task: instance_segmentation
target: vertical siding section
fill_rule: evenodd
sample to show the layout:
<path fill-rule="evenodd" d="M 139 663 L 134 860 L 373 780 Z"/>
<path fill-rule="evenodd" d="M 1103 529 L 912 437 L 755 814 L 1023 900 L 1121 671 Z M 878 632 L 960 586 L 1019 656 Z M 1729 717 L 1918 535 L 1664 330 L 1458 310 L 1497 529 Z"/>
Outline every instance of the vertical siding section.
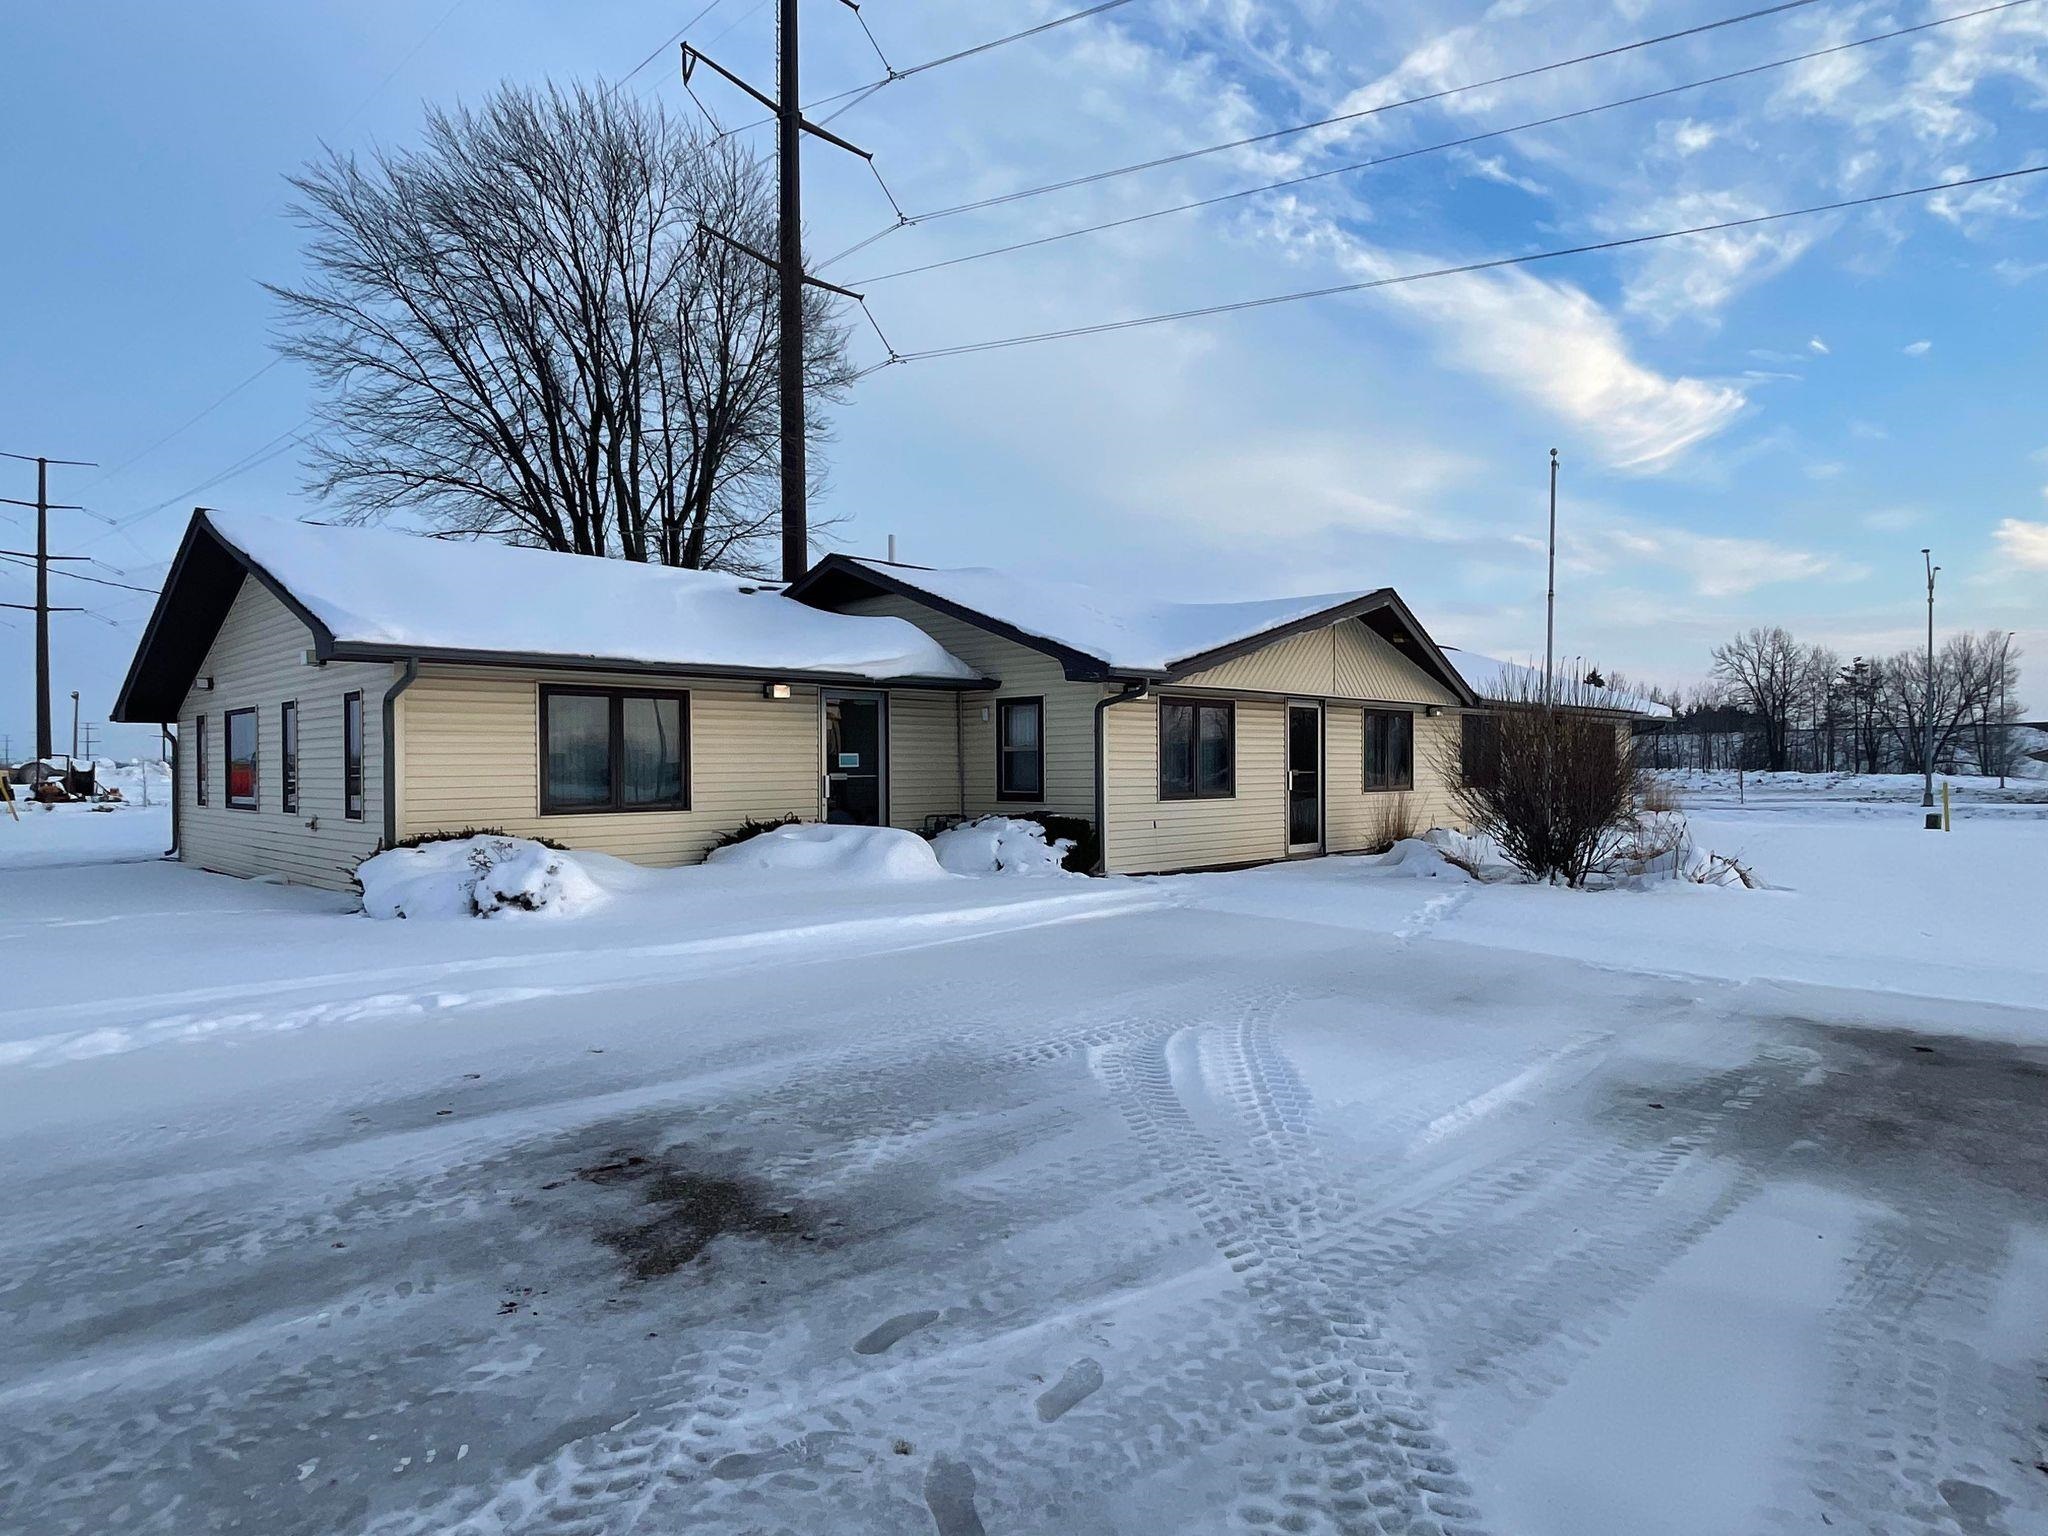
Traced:
<path fill-rule="evenodd" d="M 1347 619 L 1328 627 L 1291 636 L 1179 681 L 1193 688 L 1452 705 L 1457 702 L 1454 693 L 1360 619 Z"/>
<path fill-rule="evenodd" d="M 929 690 L 899 690 L 890 693 L 888 702 L 889 810 L 891 825 L 920 832 L 928 817 L 961 815 L 962 806 L 957 745 L 963 722 L 961 713 L 969 707 L 958 693 Z"/>
<path fill-rule="evenodd" d="M 765 700 L 759 684 L 720 679 L 427 666 L 402 700 L 406 750 L 401 832 L 410 835 L 484 825 L 663 867 L 697 861 L 718 836 L 747 820 L 819 816 L 820 710 L 818 689 L 797 685 L 790 700 Z M 539 807 L 539 688 L 542 683 L 686 690 L 690 696 L 689 810 L 543 816 Z"/>
<path fill-rule="evenodd" d="M 1114 706 L 1106 712 L 1107 762 L 1107 866 L 1110 873 L 1143 873 L 1275 860 L 1286 856 L 1285 775 L 1285 705 L 1283 700 L 1241 698 L 1237 701 L 1235 795 L 1227 799 L 1161 801 L 1158 795 L 1158 700 L 1152 697 Z"/>
<path fill-rule="evenodd" d="M 1465 820 L 1450 792 L 1445 749 L 1460 729 L 1459 716 L 1450 713 L 1433 719 L 1414 711 L 1414 788 L 1409 792 L 1367 791 L 1363 783 L 1364 708 L 1332 703 L 1325 714 L 1327 781 L 1325 788 L 1328 851 L 1353 852 L 1375 846 L 1382 840 L 1383 822 L 1394 799 L 1405 799 L 1416 832 L 1436 827 L 1464 827 Z"/>
<path fill-rule="evenodd" d="M 1069 682 L 1058 660 L 905 597 L 887 594 L 848 603 L 845 612 L 900 617 L 920 626 L 950 652 L 986 676 L 1001 680 L 998 691 L 959 696 L 967 792 L 966 815 L 1040 810 L 1094 821 L 1095 771 L 1094 706 L 1103 695 L 1099 684 Z M 996 800 L 995 700 L 1007 697 L 1040 697 L 1044 699 L 1045 795 L 1039 802 Z M 947 809 L 958 807 L 956 791 Z"/>
<path fill-rule="evenodd" d="M 211 692 L 191 691 L 179 711 L 178 807 L 182 857 L 202 868 L 239 876 L 278 875 L 291 881 L 334 889 L 347 889 L 354 866 L 380 842 L 383 822 L 382 698 L 397 676 L 394 666 L 343 662 L 308 668 L 300 658 L 315 643 L 311 632 L 260 583 L 246 577 L 198 673 L 215 681 Z M 226 807 L 225 714 L 241 707 L 258 711 L 258 810 L 237 810 Z M 363 693 L 365 816 L 356 822 L 345 818 L 343 801 L 342 700 L 351 690 Z M 288 699 L 299 703 L 299 809 L 289 816 L 282 809 L 283 770 L 280 707 Z M 196 803 L 198 719 L 205 718 L 209 805 Z"/>

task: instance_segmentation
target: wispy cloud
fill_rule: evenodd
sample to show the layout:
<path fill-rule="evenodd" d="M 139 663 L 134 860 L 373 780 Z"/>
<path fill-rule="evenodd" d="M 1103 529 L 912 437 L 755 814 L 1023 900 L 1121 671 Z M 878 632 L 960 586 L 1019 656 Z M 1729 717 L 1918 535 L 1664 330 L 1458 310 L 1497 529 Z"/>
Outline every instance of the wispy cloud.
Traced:
<path fill-rule="evenodd" d="M 2048 570 L 2048 522 L 2034 522 L 2013 518 L 2001 520 L 1992 537 L 2002 557 L 2013 564 L 2031 570 Z"/>
<path fill-rule="evenodd" d="M 1923 357 L 1931 350 L 1932 344 L 1931 340 L 1921 339 L 1910 343 L 1901 348 L 1902 354 L 1912 357 Z"/>

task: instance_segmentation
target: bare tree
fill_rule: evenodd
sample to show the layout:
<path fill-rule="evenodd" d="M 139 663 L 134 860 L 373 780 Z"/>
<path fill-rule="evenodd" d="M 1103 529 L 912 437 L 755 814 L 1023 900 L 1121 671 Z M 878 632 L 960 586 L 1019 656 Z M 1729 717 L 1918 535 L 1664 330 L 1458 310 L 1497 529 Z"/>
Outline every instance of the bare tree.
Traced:
<path fill-rule="evenodd" d="M 445 533 L 693 567 L 759 569 L 756 546 L 779 517 L 774 276 L 749 256 L 699 234 L 700 221 L 761 250 L 774 246 L 774 199 L 761 171 L 734 141 L 710 138 L 625 95 L 579 86 L 541 90 L 504 86 L 478 107 L 429 111 L 422 147 L 367 157 L 333 152 L 292 179 L 313 275 L 303 287 L 271 286 L 286 312 L 280 350 L 307 363 L 327 393 L 319 412 L 328 430 L 314 450 L 312 487 L 364 522 L 405 510 Z M 843 328 L 818 294 L 808 295 L 806 384 L 815 397 L 838 400 L 851 379 Z"/>
<path fill-rule="evenodd" d="M 1754 628 L 1712 651 L 1714 675 L 1726 685 L 1732 703 L 1757 717 L 1762 731 L 1766 765 L 1771 772 L 1785 770 L 1792 719 L 1807 683 L 1809 657 L 1785 628 L 1775 627 Z"/>

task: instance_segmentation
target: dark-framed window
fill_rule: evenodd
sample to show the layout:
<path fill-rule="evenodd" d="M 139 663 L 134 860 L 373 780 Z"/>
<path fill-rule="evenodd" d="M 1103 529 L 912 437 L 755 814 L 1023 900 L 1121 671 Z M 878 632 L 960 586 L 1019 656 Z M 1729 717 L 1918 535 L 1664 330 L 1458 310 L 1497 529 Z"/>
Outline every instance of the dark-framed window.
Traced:
<path fill-rule="evenodd" d="M 1044 702 L 1042 697 L 998 699 L 996 707 L 997 771 L 997 799 L 1037 802 L 1043 800 L 1045 779 Z"/>
<path fill-rule="evenodd" d="M 365 817 L 363 695 L 359 690 L 343 695 L 343 742 L 344 814 L 347 819 L 360 820 Z"/>
<path fill-rule="evenodd" d="M 544 815 L 688 809 L 689 695 L 685 692 L 544 685 L 540 689 L 540 807 Z"/>
<path fill-rule="evenodd" d="M 285 701 L 280 708 L 281 794 L 281 809 L 289 815 L 299 811 L 299 731 L 298 708 L 296 701 Z"/>
<path fill-rule="evenodd" d="M 1498 783 L 1500 771 L 1500 738 L 1498 718 L 1492 714 L 1473 712 L 1460 716 L 1460 770 L 1465 783 L 1476 788 L 1492 788 Z"/>
<path fill-rule="evenodd" d="M 201 714 L 195 718 L 193 765 L 196 805 L 203 807 L 209 805 L 209 758 L 207 742 L 207 715 Z"/>
<path fill-rule="evenodd" d="M 1234 797 L 1235 701 L 1226 700 L 1162 699 L 1159 706 L 1159 796 L 1162 800 Z"/>
<path fill-rule="evenodd" d="M 259 745 L 258 712 L 253 707 L 226 711 L 224 718 L 225 804 L 231 809 L 259 810 Z"/>
<path fill-rule="evenodd" d="M 1368 710 L 1364 714 L 1364 789 L 1368 791 L 1409 790 L 1413 788 L 1413 712 Z"/>

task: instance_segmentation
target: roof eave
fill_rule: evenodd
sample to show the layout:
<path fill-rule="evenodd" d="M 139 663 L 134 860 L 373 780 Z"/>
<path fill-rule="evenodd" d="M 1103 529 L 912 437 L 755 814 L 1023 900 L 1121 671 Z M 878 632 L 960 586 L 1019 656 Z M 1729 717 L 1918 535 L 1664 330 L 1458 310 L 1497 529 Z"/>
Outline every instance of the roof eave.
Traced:
<path fill-rule="evenodd" d="M 926 674 L 874 675 L 825 669 L 701 663 L 673 660 L 652 661 L 644 659 L 338 641 L 323 660 L 381 662 L 415 659 L 425 664 L 721 678 L 762 682 L 785 681 L 864 689 L 918 689 L 976 691 L 997 687 L 995 679 Z"/>

